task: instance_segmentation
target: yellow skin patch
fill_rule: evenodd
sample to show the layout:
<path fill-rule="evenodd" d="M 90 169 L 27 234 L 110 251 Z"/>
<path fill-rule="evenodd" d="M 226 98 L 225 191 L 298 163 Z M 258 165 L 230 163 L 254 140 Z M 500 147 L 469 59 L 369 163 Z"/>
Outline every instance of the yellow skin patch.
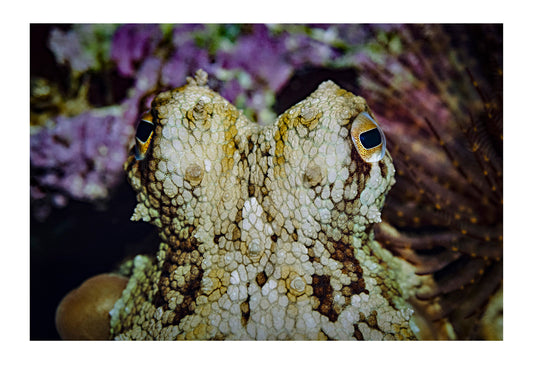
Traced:
<path fill-rule="evenodd" d="M 147 159 L 138 162 L 132 155 L 125 165 L 129 180 L 137 194 L 138 204 L 131 219 L 148 221 L 158 228 L 162 243 L 154 261 L 142 256 L 136 257 L 128 287 L 111 312 L 112 335 L 117 339 L 413 339 L 414 335 L 409 325 L 412 310 L 402 297 L 397 261 L 373 240 L 372 224 L 381 221 L 380 213 L 386 194 L 394 182 L 394 166 L 387 152 L 379 162 L 366 163 L 350 137 L 352 126 L 360 113 L 370 111 L 364 99 L 341 89 L 331 81 L 322 83 L 314 93 L 282 114 L 274 124 L 261 126 L 250 121 L 236 108 L 206 86 L 206 74 L 201 71 L 184 87 L 157 95 L 152 104 L 155 129 Z"/>

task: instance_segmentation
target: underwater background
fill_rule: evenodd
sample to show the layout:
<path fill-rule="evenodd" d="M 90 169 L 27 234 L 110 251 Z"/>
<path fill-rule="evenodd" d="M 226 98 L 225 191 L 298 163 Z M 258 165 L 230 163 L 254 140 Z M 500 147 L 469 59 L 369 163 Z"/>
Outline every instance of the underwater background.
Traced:
<path fill-rule="evenodd" d="M 135 25 L 95 24 L 31 24 L 30 35 L 30 339 L 59 339 L 54 326 L 55 308 L 64 295 L 90 276 L 113 270 L 132 255 L 157 251 L 158 237 L 151 225 L 129 221 L 136 203 L 134 192 L 126 182 L 122 167 L 132 145 L 137 119 L 158 92 L 186 84 L 186 78 L 200 68 L 209 73 L 209 86 L 245 112 L 252 120 L 265 124 L 316 89 L 320 82 L 330 79 L 351 92 L 364 96 L 383 127 L 396 168 L 396 183 L 389 194 L 383 212 L 384 222 L 376 228 L 376 238 L 396 255 L 416 265 L 418 274 L 430 276 L 433 284 L 421 288 L 415 305 L 435 324 L 429 338 L 474 339 L 501 339 L 503 296 L 503 24 L 427 25 L 278 24 Z"/>

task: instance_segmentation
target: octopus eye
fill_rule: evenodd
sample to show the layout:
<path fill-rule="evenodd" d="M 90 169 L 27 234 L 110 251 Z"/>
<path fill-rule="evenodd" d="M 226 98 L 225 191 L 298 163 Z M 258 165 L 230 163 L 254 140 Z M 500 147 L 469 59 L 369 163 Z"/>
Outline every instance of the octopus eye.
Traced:
<path fill-rule="evenodd" d="M 381 128 L 373 118 L 366 112 L 362 112 L 357 116 L 352 124 L 351 133 L 352 140 L 361 158 L 366 162 L 378 162 L 384 157 L 386 149 L 386 141 L 385 136 Z"/>
<path fill-rule="evenodd" d="M 154 131 L 155 127 L 154 125 L 152 116 L 150 112 L 146 112 L 141 118 L 137 126 L 136 134 L 135 155 L 136 160 L 143 160 L 146 156 L 148 149 L 150 146 Z"/>

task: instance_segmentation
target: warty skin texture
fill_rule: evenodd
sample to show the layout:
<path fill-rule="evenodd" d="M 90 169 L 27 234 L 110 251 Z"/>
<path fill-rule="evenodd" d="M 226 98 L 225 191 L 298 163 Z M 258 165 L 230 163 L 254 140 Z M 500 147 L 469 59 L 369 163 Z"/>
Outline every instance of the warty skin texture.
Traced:
<path fill-rule="evenodd" d="M 413 311 L 403 298 L 397 262 L 373 240 L 372 224 L 381 221 L 380 214 L 385 196 L 394 182 L 394 167 L 388 151 L 380 162 L 368 163 L 362 160 L 350 136 L 351 125 L 362 111 L 371 112 L 364 99 L 347 92 L 328 80 L 306 99 L 286 111 L 272 125 L 260 126 L 250 121 L 233 106 L 206 86 L 207 76 L 200 70 L 186 86 L 161 94 L 154 99 L 151 111 L 155 128 L 150 149 L 141 161 L 131 156 L 125 165 L 130 182 L 137 194 L 138 203 L 131 219 L 148 221 L 158 227 L 162 242 L 155 261 L 143 256 L 135 257 L 133 272 L 127 287 L 111 312 L 111 335 L 116 339 L 413 339 L 414 335 L 408 324 Z"/>

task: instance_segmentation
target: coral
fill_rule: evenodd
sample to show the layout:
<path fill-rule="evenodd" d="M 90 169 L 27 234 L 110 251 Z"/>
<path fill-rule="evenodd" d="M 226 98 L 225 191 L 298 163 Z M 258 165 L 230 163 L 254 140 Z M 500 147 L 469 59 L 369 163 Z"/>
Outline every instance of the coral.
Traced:
<path fill-rule="evenodd" d="M 57 62 L 63 64 L 68 62 L 72 70 L 80 72 L 88 70 L 94 63 L 92 56 L 85 54 L 82 48 L 78 33 L 73 30 L 65 32 L 55 28 L 51 33 L 50 38 L 50 48 L 53 52 L 56 58 Z"/>
<path fill-rule="evenodd" d="M 68 198 L 87 201 L 92 201 L 104 198 L 108 195 L 108 191 L 117 184 L 119 178 L 122 174 L 122 165 L 127 155 L 127 150 L 133 135 L 133 128 L 123 116 L 121 108 L 108 108 L 105 113 L 96 110 L 78 115 L 70 118 L 61 116 L 56 119 L 56 124 L 51 128 L 44 128 L 30 138 L 31 170 L 31 193 L 41 211 L 38 216 L 42 218 L 46 215 L 48 210 L 46 204 L 51 201 L 58 206 L 66 205 Z"/>
<path fill-rule="evenodd" d="M 398 171 L 396 187 L 392 190 L 384 211 L 384 219 L 396 227 L 399 233 L 392 233 L 384 227 L 378 228 L 377 238 L 393 251 L 417 266 L 417 273 L 432 276 L 435 284 L 432 288 L 425 286 L 417 295 L 428 304 L 426 315 L 431 319 L 446 318 L 451 321 L 459 338 L 479 338 L 479 320 L 490 297 L 502 284 L 503 157 L 502 150 L 502 48 L 501 27 L 496 25 L 462 26 L 398 26 L 386 31 L 374 29 L 378 43 L 373 51 L 378 53 L 371 58 L 361 53 L 358 57 L 364 73 L 361 79 L 362 93 L 368 97 L 384 127 Z M 475 49 L 479 45 L 487 46 L 484 51 Z"/>
<path fill-rule="evenodd" d="M 284 53 L 286 53 L 285 43 L 283 38 L 274 38 L 269 32 L 268 28 L 264 25 L 254 25 L 250 33 L 242 36 L 237 39 L 236 43 L 232 49 L 218 51 L 216 59 L 221 68 L 228 70 L 239 69 L 249 74 L 256 81 L 264 83 L 272 90 L 277 91 L 285 82 L 289 78 L 293 68 L 289 61 L 284 60 Z"/>
<path fill-rule="evenodd" d="M 294 72 L 308 65 L 316 64 L 321 65 L 330 63 L 338 55 L 335 47 L 314 38 L 309 31 L 302 27 L 284 27 L 260 25 L 242 25 L 242 32 L 231 47 L 219 49 L 215 56 L 215 61 L 218 68 L 213 70 L 214 75 L 223 79 L 233 79 L 220 88 L 215 86 L 223 96 L 229 93 L 228 101 L 236 98 L 235 93 L 240 87 L 244 102 L 243 106 L 247 109 L 247 115 L 264 123 L 274 120 L 275 114 L 268 110 L 274 103 L 274 94 L 280 90 L 287 82 Z"/>
<path fill-rule="evenodd" d="M 162 76 L 161 80 L 163 85 L 173 87 L 183 85 L 185 81 L 186 76 L 197 67 L 202 67 L 209 71 L 211 71 L 210 59 L 208 53 L 205 49 L 199 48 L 192 39 L 179 45 L 174 53 L 166 60 L 161 72 Z"/>
<path fill-rule="evenodd" d="M 125 76 L 132 76 L 136 71 L 135 65 L 154 53 L 156 47 L 163 37 L 162 31 L 159 25 L 147 24 L 137 24 L 133 25 L 122 25 L 116 31 L 113 36 L 110 57 L 110 59 L 116 63 L 119 73 Z"/>
<path fill-rule="evenodd" d="M 58 28 L 53 28 L 50 33 L 48 44 L 51 51 L 54 55 L 57 63 L 68 65 L 72 71 L 73 75 L 76 76 L 90 70 L 100 71 L 106 64 L 111 46 L 111 38 L 117 26 L 110 24 L 80 24 L 78 25 L 72 25 L 70 29 L 65 31 Z"/>
<path fill-rule="evenodd" d="M 115 302 L 119 299 L 129 280 L 123 276 L 112 274 L 102 274 L 93 277 L 85 281 L 77 288 L 67 294 L 62 300 L 58 306 L 55 320 L 58 331 L 62 339 L 67 340 L 108 340 L 110 332 L 110 311 L 113 307 Z"/>

